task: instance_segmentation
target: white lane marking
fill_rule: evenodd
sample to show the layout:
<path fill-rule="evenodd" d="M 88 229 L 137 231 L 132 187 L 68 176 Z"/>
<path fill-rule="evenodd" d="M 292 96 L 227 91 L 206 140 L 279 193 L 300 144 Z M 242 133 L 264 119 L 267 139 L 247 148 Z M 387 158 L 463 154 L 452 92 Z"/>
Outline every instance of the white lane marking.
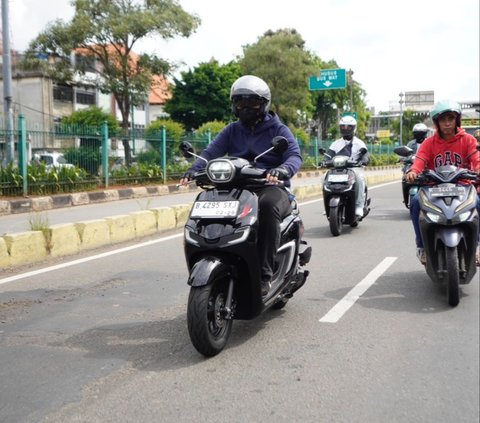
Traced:
<path fill-rule="evenodd" d="M 183 231 L 180 233 L 154 240 L 148 241 L 138 244 L 118 249 L 84 258 L 36 270 L 1 279 L 0 280 L 0 285 L 6 283 L 41 274 L 56 270 L 61 269 L 99 259 L 121 253 L 167 241 L 183 236 Z"/>
<path fill-rule="evenodd" d="M 326 314 L 318 322 L 336 323 L 354 304 L 367 289 L 396 261 L 397 257 L 386 257 L 383 261 L 376 266 L 368 275 L 353 288 Z"/>

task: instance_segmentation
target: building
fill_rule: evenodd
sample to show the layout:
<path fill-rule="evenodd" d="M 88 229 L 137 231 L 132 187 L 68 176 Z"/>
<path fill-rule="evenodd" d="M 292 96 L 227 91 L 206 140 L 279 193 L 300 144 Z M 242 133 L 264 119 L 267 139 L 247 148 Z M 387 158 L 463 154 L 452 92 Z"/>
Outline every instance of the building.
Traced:
<path fill-rule="evenodd" d="M 85 61 L 87 68 L 87 73 L 84 78 L 80 79 L 73 85 L 64 85 L 56 83 L 41 71 L 29 71 L 21 70 L 19 64 L 22 59 L 21 55 L 15 52 L 12 55 L 12 97 L 14 120 L 14 129 L 18 124 L 18 116 L 24 115 L 27 125 L 29 146 L 33 149 L 62 149 L 72 147 L 66 140 L 53 136 L 55 126 L 65 116 L 69 115 L 75 111 L 95 105 L 114 115 L 121 121 L 120 111 L 112 95 L 101 93 L 92 82 L 94 74 L 98 74 L 98 64 L 79 54 L 72 55 L 71 60 L 76 61 L 80 60 Z M 142 129 L 152 121 L 161 116 L 165 116 L 163 109 L 165 103 L 170 97 L 169 85 L 165 78 L 156 75 L 153 82 L 151 91 L 143 106 L 133 107 L 129 118 L 131 127 Z M 3 108 L 1 112 L 0 129 L 4 126 Z M 0 158 L 4 145 L 4 139 L 0 138 Z M 0 83 L 0 94 L 3 99 L 3 83 Z M 133 54 L 134 60 L 138 58 L 137 54 Z M 122 143 L 114 144 L 120 148 Z M 55 60 L 50 57 L 45 60 Z"/>

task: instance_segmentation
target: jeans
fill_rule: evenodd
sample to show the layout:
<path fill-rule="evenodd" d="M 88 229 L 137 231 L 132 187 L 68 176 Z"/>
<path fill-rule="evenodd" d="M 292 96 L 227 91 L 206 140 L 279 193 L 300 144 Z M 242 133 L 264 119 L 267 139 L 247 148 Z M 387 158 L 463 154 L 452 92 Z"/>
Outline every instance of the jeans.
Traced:
<path fill-rule="evenodd" d="M 270 280 L 273 274 L 275 258 L 280 242 L 280 225 L 282 221 L 292 210 L 287 191 L 283 187 L 274 185 L 267 185 L 254 190 L 259 198 L 259 241 L 258 245 L 262 280 Z"/>
<path fill-rule="evenodd" d="M 423 240 L 422 240 L 419 221 L 420 208 L 419 199 L 419 192 L 411 199 L 410 210 L 410 214 L 414 229 L 415 233 L 416 241 L 416 246 L 419 248 L 424 248 Z M 477 211 L 480 216 L 480 195 L 477 195 Z"/>

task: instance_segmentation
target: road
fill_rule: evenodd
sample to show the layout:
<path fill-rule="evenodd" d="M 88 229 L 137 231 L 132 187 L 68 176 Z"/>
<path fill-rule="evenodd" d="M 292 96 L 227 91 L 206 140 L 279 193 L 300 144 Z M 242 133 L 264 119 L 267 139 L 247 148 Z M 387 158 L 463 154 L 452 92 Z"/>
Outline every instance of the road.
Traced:
<path fill-rule="evenodd" d="M 331 237 L 320 198 L 301 202 L 301 213 L 306 226 L 305 238 L 313 248 L 309 281 L 282 310 L 266 312 L 253 321 L 235 321 L 230 340 L 224 352 L 208 360 L 199 355 L 190 343 L 186 326 L 187 274 L 182 252 L 182 230 L 16 271 L 17 280 L 0 284 L 0 422 L 301 422 L 477 422 L 479 414 L 479 278 L 463 288 L 460 303 L 455 309 L 447 305 L 444 291 L 429 280 L 415 256 L 413 229 L 400 198 L 400 182 L 371 187 L 372 213 L 356 228 L 349 228 L 339 237 Z M 347 295 L 360 286 L 368 287 L 357 299 Z M 338 311 L 346 298 L 350 306 Z"/>

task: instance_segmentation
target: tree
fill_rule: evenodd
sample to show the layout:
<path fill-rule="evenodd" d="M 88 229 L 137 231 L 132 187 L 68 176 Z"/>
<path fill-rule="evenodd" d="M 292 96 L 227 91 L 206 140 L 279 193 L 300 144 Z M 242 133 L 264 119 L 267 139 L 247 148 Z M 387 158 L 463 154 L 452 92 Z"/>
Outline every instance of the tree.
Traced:
<path fill-rule="evenodd" d="M 143 104 L 150 89 L 154 75 L 168 75 L 174 66 L 167 61 L 154 55 L 143 54 L 139 57 L 133 53 L 134 44 L 148 36 L 157 35 L 166 40 L 179 35 L 187 38 L 200 24 L 199 18 L 184 11 L 176 0 L 73 0 L 75 11 L 72 21 L 68 23 L 58 20 L 51 24 L 31 42 L 27 55 L 29 66 L 42 65 L 52 78 L 58 82 L 74 84 L 76 74 L 85 75 L 87 71 L 97 71 L 97 77 L 92 81 L 103 93 L 112 93 L 117 103 L 122 117 L 123 141 L 127 165 L 131 160 L 131 151 L 128 138 L 129 116 L 132 105 Z M 70 56 L 72 52 L 97 61 L 102 66 L 93 69 L 86 60 L 80 60 L 70 63 Z M 45 53 L 56 60 L 43 61 L 36 58 Z"/>
<path fill-rule="evenodd" d="M 244 46 L 244 57 L 239 61 L 245 74 L 253 74 L 265 80 L 272 92 L 272 108 L 286 124 L 298 125 L 300 118 L 299 111 L 309 111 L 311 107 L 310 95 L 307 82 L 308 78 L 314 71 L 313 63 L 311 54 L 305 50 L 305 42 L 295 29 L 281 29 L 276 32 L 268 31 L 254 44 Z"/>
<path fill-rule="evenodd" d="M 206 122 L 217 120 L 223 121 L 227 121 L 231 120 L 232 116 L 229 97 L 231 86 L 236 79 L 241 76 L 241 69 L 237 63 L 231 62 L 225 65 L 219 65 L 218 61 L 213 60 L 208 63 L 202 63 L 193 69 L 186 72 L 181 72 L 181 80 L 174 79 L 175 84 L 172 91 L 172 98 L 165 104 L 165 111 L 170 114 L 171 118 L 181 123 L 188 129 L 195 129 Z"/>

